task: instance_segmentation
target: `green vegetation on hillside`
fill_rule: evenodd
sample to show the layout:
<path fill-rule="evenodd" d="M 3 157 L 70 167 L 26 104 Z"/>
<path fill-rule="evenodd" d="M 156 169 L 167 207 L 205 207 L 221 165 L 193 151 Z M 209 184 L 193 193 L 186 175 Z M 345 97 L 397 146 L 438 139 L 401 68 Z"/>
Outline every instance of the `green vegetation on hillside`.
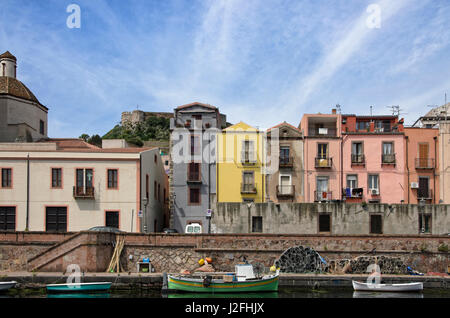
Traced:
<path fill-rule="evenodd" d="M 153 140 L 169 140 L 170 133 L 169 128 L 170 124 L 170 120 L 167 118 L 151 116 L 144 121 L 131 126 L 127 126 L 117 125 L 102 137 L 104 139 L 125 139 L 129 143 L 134 144 L 138 146 L 142 146 L 144 141 Z"/>

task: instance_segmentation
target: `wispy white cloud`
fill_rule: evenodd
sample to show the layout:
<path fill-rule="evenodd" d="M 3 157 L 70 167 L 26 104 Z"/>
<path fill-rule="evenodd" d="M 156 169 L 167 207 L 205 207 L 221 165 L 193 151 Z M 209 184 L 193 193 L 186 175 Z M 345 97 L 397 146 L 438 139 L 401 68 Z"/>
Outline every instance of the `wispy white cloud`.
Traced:
<path fill-rule="evenodd" d="M 82 29 L 70 30 L 65 27 L 66 7 L 57 0 L 46 6 L 17 1 L 6 2 L 0 15 L 0 42 L 3 49 L 12 51 L 19 59 L 19 76 L 50 109 L 50 132 L 52 136 L 79 136 L 82 132 L 103 134 L 120 120 L 120 113 L 140 105 L 143 110 L 172 111 L 175 106 L 194 101 L 210 103 L 220 107 L 232 122 L 242 121 L 265 129 L 285 120 L 296 126 L 304 113 L 328 110 L 331 102 L 342 102 L 350 112 L 359 112 L 361 105 L 379 104 L 385 105 L 400 104 L 411 114 L 421 111 L 414 99 L 429 104 L 445 90 L 448 61 L 443 55 L 449 42 L 447 22 L 450 6 L 423 0 L 419 8 L 409 0 L 379 1 L 381 9 L 381 29 L 368 29 L 366 7 L 374 1 L 338 1 L 332 4 L 324 2 L 269 0 L 170 1 L 159 2 L 135 1 L 125 4 L 118 1 L 78 1 L 82 11 Z M 427 14 L 423 17 L 418 13 L 419 9 Z M 428 69 L 424 72 L 424 61 Z"/>

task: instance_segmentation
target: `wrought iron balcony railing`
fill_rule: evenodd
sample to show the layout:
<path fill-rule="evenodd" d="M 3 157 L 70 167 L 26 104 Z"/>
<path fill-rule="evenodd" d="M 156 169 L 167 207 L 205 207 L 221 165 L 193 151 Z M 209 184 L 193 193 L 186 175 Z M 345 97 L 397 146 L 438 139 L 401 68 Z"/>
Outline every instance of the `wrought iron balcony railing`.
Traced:
<path fill-rule="evenodd" d="M 325 158 L 321 157 L 316 157 L 315 160 L 315 167 L 318 168 L 331 168 L 332 166 L 332 158 L 330 157 Z"/>
<path fill-rule="evenodd" d="M 332 200 L 332 191 L 314 191 L 314 197 L 315 201 L 328 201 Z"/>
<path fill-rule="evenodd" d="M 416 158 L 415 161 L 415 168 L 418 169 L 434 169 L 435 167 L 435 162 L 433 158 Z"/>
<path fill-rule="evenodd" d="M 279 167 L 282 168 L 286 168 L 293 167 L 294 159 L 293 157 L 285 157 L 281 156 L 279 159 Z"/>
<path fill-rule="evenodd" d="M 241 183 L 241 193 L 246 194 L 255 194 L 257 193 L 256 184 L 248 183 Z"/>
<path fill-rule="evenodd" d="M 87 187 L 81 186 L 74 186 L 73 189 L 73 197 L 77 199 L 77 198 L 84 199 L 93 199 L 94 197 L 94 192 L 95 194 L 94 187 L 85 186 Z"/>
<path fill-rule="evenodd" d="M 394 164 L 396 163 L 395 154 L 382 154 L 382 164 Z"/>
<path fill-rule="evenodd" d="M 354 165 L 364 165 L 365 163 L 365 156 L 362 154 L 351 154 L 351 164 Z"/>
<path fill-rule="evenodd" d="M 295 185 L 277 185 L 276 188 L 276 192 L 278 197 L 282 197 L 285 196 L 290 197 L 294 196 L 295 190 Z"/>

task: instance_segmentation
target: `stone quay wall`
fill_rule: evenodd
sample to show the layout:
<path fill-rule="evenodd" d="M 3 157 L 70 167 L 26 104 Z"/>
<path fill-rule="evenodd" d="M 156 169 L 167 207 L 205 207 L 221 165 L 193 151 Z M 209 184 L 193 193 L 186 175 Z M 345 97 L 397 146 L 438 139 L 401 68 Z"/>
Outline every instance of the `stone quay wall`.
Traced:
<path fill-rule="evenodd" d="M 450 205 L 441 204 L 437 205 L 428 204 L 424 206 L 409 204 L 383 204 L 341 203 L 270 203 L 217 203 L 211 217 L 211 233 L 253 233 L 255 220 L 259 221 L 262 233 L 320 234 L 319 219 L 321 215 L 329 215 L 329 230 L 327 234 L 336 235 L 364 235 L 371 234 L 372 216 L 379 216 L 381 220 L 381 233 L 392 235 L 416 235 L 421 233 L 420 223 L 423 215 L 427 216 L 429 221 L 427 232 L 434 235 L 450 234 Z"/>
<path fill-rule="evenodd" d="M 180 234 L 149 234 L 125 233 L 125 244 L 121 256 L 121 263 L 125 272 L 137 272 L 137 262 L 148 256 L 155 272 L 179 272 L 185 269 L 192 270 L 198 267 L 198 259 L 212 257 L 214 268 L 218 271 L 234 271 L 234 265 L 246 259 L 250 262 L 257 262 L 269 268 L 287 248 L 299 245 L 312 248 L 327 260 L 351 259 L 361 255 L 368 255 L 374 248 L 376 253 L 369 255 L 400 257 L 405 264 L 420 272 L 445 272 L 450 264 L 448 248 L 450 244 L 450 236 L 446 235 L 339 235 L 309 234 L 305 235 L 291 234 L 198 234 L 194 235 Z M 88 232 L 58 234 L 25 232 L 0 232 L 0 271 L 24 271 L 31 270 L 30 265 L 39 262 L 38 272 L 64 272 L 69 263 L 78 264 L 83 272 L 104 272 L 114 249 L 104 242 L 114 241 L 114 235 L 110 233 L 110 238 L 104 238 L 105 234 Z M 81 242 L 73 247 L 74 236 Z M 49 257 L 47 262 L 41 260 Z"/>

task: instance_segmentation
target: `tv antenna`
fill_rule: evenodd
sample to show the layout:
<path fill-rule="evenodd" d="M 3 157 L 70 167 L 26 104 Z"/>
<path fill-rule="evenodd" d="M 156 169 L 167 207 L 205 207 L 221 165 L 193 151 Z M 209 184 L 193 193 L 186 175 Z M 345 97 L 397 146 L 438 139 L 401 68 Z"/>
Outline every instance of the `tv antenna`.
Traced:
<path fill-rule="evenodd" d="M 336 104 L 336 109 L 338 114 L 341 114 L 341 105 L 340 104 Z"/>
<path fill-rule="evenodd" d="M 402 110 L 399 105 L 393 105 L 391 106 L 387 106 L 387 107 L 392 109 L 392 115 L 395 116 L 400 117 L 401 114 L 408 114 L 400 111 Z"/>

